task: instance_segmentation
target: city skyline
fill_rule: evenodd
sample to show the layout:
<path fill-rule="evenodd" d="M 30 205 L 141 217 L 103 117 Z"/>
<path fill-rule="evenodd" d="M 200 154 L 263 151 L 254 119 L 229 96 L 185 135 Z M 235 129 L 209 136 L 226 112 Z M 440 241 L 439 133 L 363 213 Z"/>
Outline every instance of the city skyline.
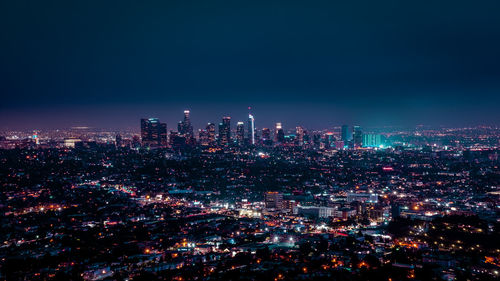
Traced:
<path fill-rule="evenodd" d="M 298 116 L 282 114 L 288 118 L 283 118 L 271 111 L 270 112 L 255 110 L 252 107 L 252 118 L 258 114 L 258 120 L 255 124 L 255 129 L 272 128 L 277 123 L 283 123 L 285 130 L 293 129 L 298 126 L 313 130 L 327 130 L 340 127 L 346 124 L 358 125 L 370 128 L 381 128 L 385 127 L 400 128 L 413 128 L 419 126 L 424 126 L 437 128 L 442 127 L 453 128 L 487 126 L 497 127 L 499 123 L 495 122 L 439 122 L 440 119 L 436 120 L 427 116 L 427 122 L 410 122 L 412 123 L 401 122 L 379 121 L 374 117 L 372 121 L 361 121 L 349 115 L 336 116 L 332 118 L 326 114 L 316 113 L 317 118 L 310 120 L 304 120 Z M 159 118 L 169 125 L 169 130 L 176 128 L 183 110 L 193 111 L 179 107 L 172 111 L 152 110 L 157 114 L 142 114 L 121 116 L 112 114 L 113 110 L 108 110 L 107 117 L 103 119 L 99 116 L 98 118 L 91 121 L 84 121 L 86 114 L 80 115 L 76 118 L 54 122 L 54 120 L 59 119 L 58 115 L 51 114 L 45 119 L 41 117 L 36 121 L 28 121 L 27 116 L 22 116 L 17 120 L 21 125 L 12 126 L 7 116 L 7 112 L 0 112 L 0 117 L 5 117 L 6 122 L 0 123 L 0 130 L 5 131 L 14 130 L 46 130 L 65 129 L 75 127 L 86 127 L 96 129 L 125 130 L 134 130 L 137 126 L 137 119 Z M 206 112 L 195 112 L 195 117 L 191 122 L 193 129 L 197 130 L 205 128 L 207 123 L 213 122 L 218 123 L 223 117 L 227 116 L 232 118 L 237 122 L 243 122 L 248 123 L 248 113 L 242 107 L 237 110 L 224 111 L 233 113 L 231 114 L 221 114 L 221 112 L 213 112 L 208 117 Z M 232 130 L 236 128 L 236 122 L 231 127 Z"/>

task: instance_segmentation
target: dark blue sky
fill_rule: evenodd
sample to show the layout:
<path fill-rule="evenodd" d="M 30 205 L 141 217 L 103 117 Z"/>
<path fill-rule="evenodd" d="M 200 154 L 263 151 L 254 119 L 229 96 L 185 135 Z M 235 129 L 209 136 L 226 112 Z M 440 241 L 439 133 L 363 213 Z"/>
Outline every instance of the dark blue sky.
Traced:
<path fill-rule="evenodd" d="M 138 126 L 139 117 L 156 116 L 167 122 L 171 129 L 180 118 L 185 107 L 191 109 L 194 123 L 199 126 L 209 121 L 218 122 L 223 115 L 231 115 L 235 121 L 244 119 L 249 105 L 253 106 L 258 127 L 267 126 L 281 120 L 287 128 L 300 124 L 312 128 L 329 127 L 347 122 L 365 125 L 409 125 L 420 124 L 443 125 L 500 124 L 500 1 L 372 1 L 183 1 L 48 1 L 1 1 L 0 6 L 0 119 L 2 128 L 49 128 L 82 125 L 101 127 L 121 127 Z"/>

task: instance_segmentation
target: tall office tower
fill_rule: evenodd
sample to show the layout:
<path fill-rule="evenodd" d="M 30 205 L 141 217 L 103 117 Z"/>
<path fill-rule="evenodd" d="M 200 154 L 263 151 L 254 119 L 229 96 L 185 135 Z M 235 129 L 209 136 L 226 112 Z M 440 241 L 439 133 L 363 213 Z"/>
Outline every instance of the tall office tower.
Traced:
<path fill-rule="evenodd" d="M 296 142 L 298 146 L 302 146 L 304 143 L 304 129 L 302 127 L 298 126 L 297 128 L 296 126 Z"/>
<path fill-rule="evenodd" d="M 266 192 L 265 195 L 265 204 L 267 209 L 274 209 L 279 210 L 283 208 L 283 194 L 279 192 Z"/>
<path fill-rule="evenodd" d="M 357 147 L 361 147 L 362 145 L 363 135 L 362 130 L 360 126 L 354 126 L 353 129 L 353 138 L 354 146 Z"/>
<path fill-rule="evenodd" d="M 115 146 L 118 147 L 122 147 L 123 143 L 122 136 L 119 134 L 117 134 L 115 138 Z"/>
<path fill-rule="evenodd" d="M 325 148 L 330 148 L 335 146 L 335 138 L 333 133 L 331 132 L 327 132 L 324 136 L 324 140 Z"/>
<path fill-rule="evenodd" d="M 150 118 L 148 119 L 141 119 L 141 137 L 143 145 L 150 146 L 163 146 L 167 145 L 167 123 L 160 123 L 159 118 Z"/>
<path fill-rule="evenodd" d="M 199 129 L 199 133 L 198 131 L 199 137 L 199 141 L 200 145 L 205 146 L 209 146 L 210 144 L 208 131 L 205 129 Z"/>
<path fill-rule="evenodd" d="M 272 146 L 273 142 L 271 135 L 271 132 L 269 128 L 264 128 L 262 129 L 262 133 L 261 140 L 263 145 L 268 146 Z"/>
<path fill-rule="evenodd" d="M 265 141 L 271 140 L 271 132 L 269 128 L 263 128 L 262 131 L 262 140 Z"/>
<path fill-rule="evenodd" d="M 271 140 L 271 130 L 268 129 L 270 128 L 262 128 L 262 140 L 266 141 L 267 140 Z"/>
<path fill-rule="evenodd" d="M 341 140 L 345 142 L 345 143 L 349 142 L 352 138 L 352 135 L 350 129 L 348 125 L 342 125 L 341 130 Z"/>
<path fill-rule="evenodd" d="M 254 118 L 252 114 L 249 114 L 248 123 L 248 141 L 250 145 L 255 145 L 255 129 Z"/>
<path fill-rule="evenodd" d="M 282 124 L 280 123 L 276 123 L 275 140 L 278 143 L 284 143 L 285 141 L 284 130 L 282 128 Z"/>
<path fill-rule="evenodd" d="M 206 127 L 206 130 L 208 135 L 208 139 L 209 145 L 214 146 L 216 143 L 216 135 L 215 124 L 213 123 L 208 123 Z"/>
<path fill-rule="evenodd" d="M 193 128 L 190 119 L 190 112 L 189 110 L 185 110 L 184 113 L 184 117 L 183 121 L 180 122 L 178 127 L 179 131 L 180 134 L 184 135 L 188 139 L 193 137 Z"/>
<path fill-rule="evenodd" d="M 229 144 L 231 140 L 230 119 L 232 119 L 229 117 L 223 117 L 222 121 L 223 122 L 219 124 L 219 141 L 220 145 L 225 146 L 229 145 Z"/>
<path fill-rule="evenodd" d="M 242 146 L 243 145 L 244 145 L 245 138 L 244 131 L 244 122 L 239 122 L 237 123 L 236 134 L 236 138 L 238 145 Z"/>

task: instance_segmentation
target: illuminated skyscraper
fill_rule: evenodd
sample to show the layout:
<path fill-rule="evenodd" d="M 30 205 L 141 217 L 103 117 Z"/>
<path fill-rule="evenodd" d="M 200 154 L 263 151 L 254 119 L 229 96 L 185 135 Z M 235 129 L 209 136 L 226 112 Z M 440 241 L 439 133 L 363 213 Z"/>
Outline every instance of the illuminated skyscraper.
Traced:
<path fill-rule="evenodd" d="M 348 125 L 342 125 L 341 130 L 341 140 L 345 142 L 345 143 L 349 142 L 352 138 L 352 135 L 350 129 Z"/>
<path fill-rule="evenodd" d="M 222 121 L 223 122 L 219 124 L 219 144 L 223 146 L 227 146 L 231 140 L 231 136 L 230 121 L 231 117 L 223 117 Z"/>
<path fill-rule="evenodd" d="M 244 122 L 239 122 L 237 123 L 236 134 L 236 139 L 239 146 L 244 145 Z"/>
<path fill-rule="evenodd" d="M 252 114 L 249 114 L 248 123 L 248 141 L 250 145 L 255 145 L 255 129 L 254 118 Z"/>
<path fill-rule="evenodd" d="M 216 135 L 215 124 L 213 123 L 208 123 L 206 127 L 206 129 L 208 136 L 208 141 L 209 145 L 213 145 L 212 146 L 216 144 Z"/>
<path fill-rule="evenodd" d="M 296 141 L 297 145 L 302 146 L 304 143 L 304 129 L 302 127 L 298 126 L 297 128 L 296 126 Z"/>
<path fill-rule="evenodd" d="M 284 131 L 282 128 L 282 124 L 280 123 L 276 123 L 275 137 L 275 141 L 278 143 L 283 143 L 285 142 L 285 138 Z"/>
<path fill-rule="evenodd" d="M 271 146 L 273 143 L 273 141 L 271 137 L 271 132 L 269 128 L 263 128 L 262 131 L 262 144 L 267 146 Z"/>
<path fill-rule="evenodd" d="M 353 138 L 354 146 L 356 147 L 360 147 L 362 146 L 363 136 L 362 130 L 360 126 L 354 126 L 353 129 Z"/>
<path fill-rule="evenodd" d="M 271 132 L 269 128 L 263 128 L 262 131 L 262 140 L 267 141 L 267 140 L 271 140 Z"/>
<path fill-rule="evenodd" d="M 199 141 L 200 145 L 205 146 L 209 146 L 210 144 L 208 131 L 205 129 L 199 129 Z"/>
<path fill-rule="evenodd" d="M 142 144 L 146 146 L 167 146 L 167 123 L 160 123 L 159 118 L 150 118 L 148 119 L 141 119 L 141 134 Z"/>
<path fill-rule="evenodd" d="M 324 140 L 325 148 L 331 148 L 335 146 L 335 137 L 333 133 L 331 132 L 327 132 L 324 137 Z"/>
<path fill-rule="evenodd" d="M 179 122 L 178 129 L 180 134 L 186 137 L 186 139 L 189 139 L 193 137 L 193 128 L 191 124 L 190 117 L 190 112 L 189 110 L 185 110 L 184 113 L 184 117 L 183 121 Z"/>

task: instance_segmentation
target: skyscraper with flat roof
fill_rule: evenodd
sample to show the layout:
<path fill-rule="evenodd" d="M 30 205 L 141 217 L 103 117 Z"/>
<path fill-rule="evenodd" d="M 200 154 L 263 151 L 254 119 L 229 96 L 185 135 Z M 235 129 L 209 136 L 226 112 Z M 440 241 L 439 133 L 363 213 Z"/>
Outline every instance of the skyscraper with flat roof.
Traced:
<path fill-rule="evenodd" d="M 206 129 L 199 129 L 198 133 L 199 137 L 199 141 L 200 145 L 204 146 L 208 146 L 209 145 L 208 132 Z"/>
<path fill-rule="evenodd" d="M 208 123 L 206 127 L 206 129 L 208 136 L 208 145 L 214 146 L 215 144 L 216 146 L 216 133 L 215 124 L 213 123 Z"/>
<path fill-rule="evenodd" d="M 236 132 L 236 140 L 239 146 L 240 144 L 240 146 L 244 145 L 245 138 L 244 131 L 244 122 L 239 122 L 237 123 Z"/>
<path fill-rule="evenodd" d="M 268 128 L 263 128 L 262 131 L 262 138 L 261 140 L 263 145 L 268 146 L 272 146 L 273 142 L 271 135 L 271 130 Z"/>
<path fill-rule="evenodd" d="M 354 126 L 353 129 L 353 138 L 354 146 L 357 147 L 361 147 L 362 145 L 363 138 L 363 134 L 362 130 L 360 126 Z"/>
<path fill-rule="evenodd" d="M 255 129 L 254 118 L 252 114 L 249 114 L 248 123 L 248 143 L 251 145 L 255 145 Z"/>
<path fill-rule="evenodd" d="M 184 110 L 184 117 L 183 121 L 179 122 L 179 127 L 178 125 L 179 132 L 180 134 L 185 136 L 188 139 L 193 137 L 193 128 L 190 119 L 190 111 L 188 110 Z"/>
<path fill-rule="evenodd" d="M 150 118 L 146 119 L 142 118 L 141 121 L 141 136 L 142 144 L 146 146 L 167 146 L 167 123 L 161 123 L 158 118 Z"/>
<path fill-rule="evenodd" d="M 302 146 L 304 143 L 304 129 L 302 127 L 298 126 L 297 128 L 296 126 L 296 142 L 298 146 Z"/>
<path fill-rule="evenodd" d="M 222 121 L 219 125 L 219 144 L 223 146 L 228 146 L 231 140 L 231 132 L 230 123 L 231 117 L 223 117 Z"/>
<path fill-rule="evenodd" d="M 276 123 L 275 137 L 275 141 L 278 143 L 283 143 L 285 142 L 285 138 L 284 131 L 282 128 L 282 123 L 278 122 L 279 123 Z"/>
<path fill-rule="evenodd" d="M 345 143 L 349 142 L 352 138 L 352 134 L 348 125 L 342 125 L 341 130 L 341 140 L 345 142 Z"/>

